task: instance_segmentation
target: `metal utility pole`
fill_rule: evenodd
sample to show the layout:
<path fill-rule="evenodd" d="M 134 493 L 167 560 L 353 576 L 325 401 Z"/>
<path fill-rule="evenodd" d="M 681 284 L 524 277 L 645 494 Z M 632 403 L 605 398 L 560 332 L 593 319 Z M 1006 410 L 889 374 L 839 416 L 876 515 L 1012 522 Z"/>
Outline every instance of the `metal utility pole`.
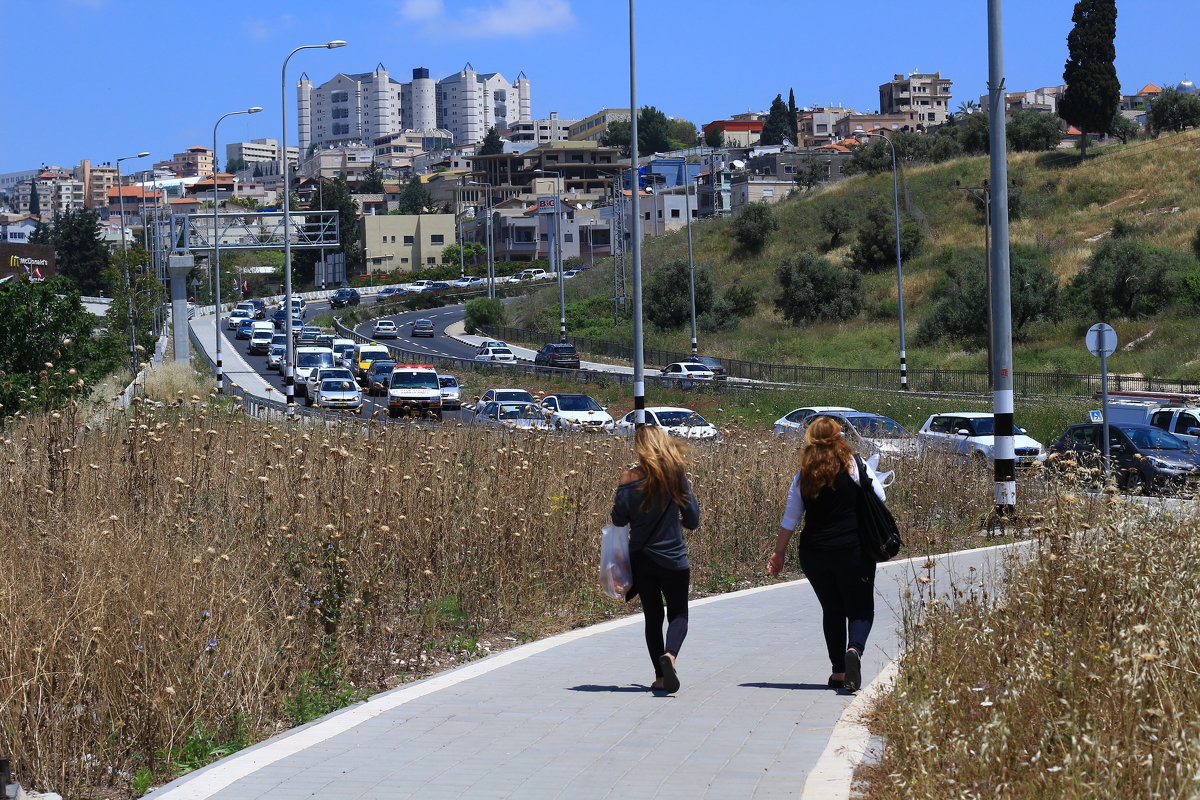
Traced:
<path fill-rule="evenodd" d="M 133 308 L 134 300 L 131 277 L 131 267 L 128 261 L 128 253 L 126 244 L 123 183 L 120 164 L 125 160 L 144 158 L 148 156 L 149 152 L 142 152 L 134 156 L 120 157 L 116 159 L 120 225 L 120 236 L 127 296 L 126 300 L 127 322 L 129 333 L 129 356 L 132 376 L 136 378 L 138 371 L 138 362 L 137 358 Z"/>
<path fill-rule="evenodd" d="M 990 305 L 993 323 L 990 336 L 994 363 L 994 501 L 996 519 L 1005 521 L 1014 515 L 1016 503 L 1016 484 L 1014 439 L 1014 396 L 1012 372 L 1011 297 L 1009 252 L 1008 187 L 1004 94 L 1005 86 L 1002 40 L 1002 0 L 987 0 L 988 20 L 990 139 L 991 226 L 994 238 L 990 266 L 991 288 Z"/>
<path fill-rule="evenodd" d="M 696 314 L 695 285 L 695 270 L 692 233 L 690 196 L 691 182 L 687 178 L 686 161 L 684 163 L 685 213 L 687 232 L 689 275 L 690 318 L 691 328 L 691 354 L 694 359 L 698 354 L 698 348 Z"/>
<path fill-rule="evenodd" d="M 638 155 L 638 111 L 636 91 L 635 1 L 629 0 L 630 105 L 631 114 L 630 127 L 631 193 L 631 215 L 634 221 L 632 235 L 633 341 L 633 369 L 635 426 L 645 425 L 645 394 L 642 310 L 641 247 L 640 203 L 637 183 Z"/>
<path fill-rule="evenodd" d="M 969 192 L 983 203 L 985 218 L 984 222 L 985 242 L 985 268 L 987 297 L 991 298 L 990 249 L 991 227 L 991 194 L 989 181 L 985 179 L 982 186 L 976 187 L 958 187 Z M 987 351 L 988 387 L 995 390 L 995 366 L 992 353 L 990 335 L 993 325 L 993 315 L 989 298 L 988 317 L 988 326 L 989 338 Z"/>

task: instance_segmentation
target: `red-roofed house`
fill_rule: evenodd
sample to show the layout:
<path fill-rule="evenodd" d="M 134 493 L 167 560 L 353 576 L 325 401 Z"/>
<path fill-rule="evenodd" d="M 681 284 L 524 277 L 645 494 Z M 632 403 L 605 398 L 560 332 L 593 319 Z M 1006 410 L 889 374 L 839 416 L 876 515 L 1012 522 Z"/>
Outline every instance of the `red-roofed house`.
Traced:
<path fill-rule="evenodd" d="M 759 143 L 764 123 L 760 120 L 717 120 L 703 126 L 703 131 L 706 141 L 712 131 L 718 131 L 722 135 L 724 147 L 750 147 Z"/>
<path fill-rule="evenodd" d="M 1137 111 L 1143 111 L 1147 110 L 1154 100 L 1162 93 L 1162 89 L 1153 83 L 1148 83 L 1135 94 L 1122 96 L 1120 106 L 1120 110 Z"/>

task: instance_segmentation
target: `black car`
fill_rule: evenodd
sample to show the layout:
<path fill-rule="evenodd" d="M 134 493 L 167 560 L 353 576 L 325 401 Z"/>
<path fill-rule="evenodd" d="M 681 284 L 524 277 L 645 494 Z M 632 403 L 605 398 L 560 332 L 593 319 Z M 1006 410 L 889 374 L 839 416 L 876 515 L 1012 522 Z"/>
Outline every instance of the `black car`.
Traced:
<path fill-rule="evenodd" d="M 431 338 L 435 336 L 435 326 L 431 319 L 418 319 L 411 324 L 410 337 L 414 337 L 423 336 Z"/>
<path fill-rule="evenodd" d="M 535 354 L 534 365 L 576 369 L 580 368 L 580 357 L 574 346 L 568 343 L 547 343 L 542 349 Z"/>
<path fill-rule="evenodd" d="M 725 380 L 729 377 L 727 371 L 723 364 L 717 359 L 712 357 L 696 356 L 685 360 L 691 363 L 698 363 L 705 366 L 714 373 L 714 379 L 719 380 Z"/>
<path fill-rule="evenodd" d="M 267 306 L 266 302 L 261 299 L 252 299 L 248 301 L 254 306 L 255 318 L 261 320 L 266 318 Z"/>
<path fill-rule="evenodd" d="M 335 291 L 329 298 L 331 308 L 340 308 L 348 306 L 355 306 L 360 304 L 361 298 L 359 293 L 356 289 L 350 288 L 342 288 Z"/>
<path fill-rule="evenodd" d="M 1173 434 L 1151 426 L 1138 424 L 1109 424 L 1110 458 L 1118 487 L 1130 492 L 1183 492 L 1193 495 L 1200 487 L 1200 454 L 1190 450 L 1187 442 Z M 1050 464 L 1061 466 L 1064 457 L 1072 456 L 1084 468 L 1100 468 L 1102 464 L 1102 425 L 1095 423 L 1072 425 L 1049 449 L 1051 456 Z"/>
<path fill-rule="evenodd" d="M 366 377 L 366 391 L 369 396 L 387 396 L 390 384 L 391 374 L 396 365 L 396 361 L 388 360 L 377 360 L 372 362 Z"/>

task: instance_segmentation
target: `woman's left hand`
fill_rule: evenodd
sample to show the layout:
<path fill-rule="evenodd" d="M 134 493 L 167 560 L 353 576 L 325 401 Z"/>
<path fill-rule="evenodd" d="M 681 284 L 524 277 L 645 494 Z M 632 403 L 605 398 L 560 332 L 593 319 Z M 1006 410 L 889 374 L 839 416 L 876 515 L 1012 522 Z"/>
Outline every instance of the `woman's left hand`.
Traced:
<path fill-rule="evenodd" d="M 778 575 L 782 570 L 784 563 L 784 557 L 778 553 L 773 553 L 770 557 L 767 564 L 767 574 L 773 577 Z"/>

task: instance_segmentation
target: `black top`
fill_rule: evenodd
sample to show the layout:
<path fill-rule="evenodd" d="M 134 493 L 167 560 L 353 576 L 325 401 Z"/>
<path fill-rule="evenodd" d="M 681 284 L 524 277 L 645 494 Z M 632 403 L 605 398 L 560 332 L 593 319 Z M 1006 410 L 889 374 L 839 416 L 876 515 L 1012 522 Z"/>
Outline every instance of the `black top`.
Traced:
<path fill-rule="evenodd" d="M 858 529 L 858 503 L 861 490 L 845 469 L 836 475 L 833 485 L 824 487 L 815 499 L 805 498 L 805 524 L 800 536 L 799 547 L 806 550 L 832 550 L 859 546 Z"/>
<path fill-rule="evenodd" d="M 656 504 L 646 509 L 642 508 L 644 479 L 620 485 L 617 489 L 610 517 L 614 525 L 630 525 L 630 556 L 641 552 L 661 566 L 670 569 L 688 569 L 689 563 L 681 526 L 694 530 L 700 525 L 699 507 L 686 476 L 683 480 L 689 501 L 683 509 L 672 500 Z"/>

